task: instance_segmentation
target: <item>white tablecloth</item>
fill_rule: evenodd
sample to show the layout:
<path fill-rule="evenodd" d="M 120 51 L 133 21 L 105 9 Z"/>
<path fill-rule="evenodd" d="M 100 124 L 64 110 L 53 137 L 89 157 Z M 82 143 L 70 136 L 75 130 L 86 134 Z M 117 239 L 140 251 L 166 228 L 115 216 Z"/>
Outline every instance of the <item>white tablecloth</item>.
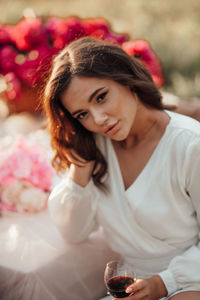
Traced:
<path fill-rule="evenodd" d="M 95 233 L 86 241 L 78 245 L 68 245 L 61 237 L 59 233 L 50 219 L 47 211 L 36 215 L 28 215 L 12 214 L 0 217 L 0 300 L 95 300 L 101 298 L 105 293 L 105 289 L 103 281 L 103 273 L 106 262 L 117 257 L 107 246 L 104 241 L 102 231 Z"/>

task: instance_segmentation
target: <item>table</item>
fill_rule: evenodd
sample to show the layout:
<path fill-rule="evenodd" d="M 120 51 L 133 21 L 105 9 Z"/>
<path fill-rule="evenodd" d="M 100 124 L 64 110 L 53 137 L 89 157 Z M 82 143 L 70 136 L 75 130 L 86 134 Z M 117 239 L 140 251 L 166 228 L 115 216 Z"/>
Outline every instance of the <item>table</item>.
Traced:
<path fill-rule="evenodd" d="M 65 242 L 51 220 L 47 211 L 33 215 L 25 215 L 14 213 L 10 213 L 0 218 L 0 300 L 95 300 L 101 298 L 105 293 L 105 288 L 103 282 L 103 274 L 106 262 L 117 257 L 105 243 L 102 230 L 92 234 L 85 242 L 75 245 L 70 245 Z"/>

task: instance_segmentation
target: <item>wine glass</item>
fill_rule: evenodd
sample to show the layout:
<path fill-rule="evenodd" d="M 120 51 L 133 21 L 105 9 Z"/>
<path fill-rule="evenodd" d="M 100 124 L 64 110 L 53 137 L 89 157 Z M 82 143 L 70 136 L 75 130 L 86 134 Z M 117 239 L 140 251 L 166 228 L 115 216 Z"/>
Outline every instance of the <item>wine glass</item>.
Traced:
<path fill-rule="evenodd" d="M 104 278 L 104 282 L 108 291 L 108 293 L 117 298 L 121 298 L 129 296 L 133 294 L 131 291 L 131 293 L 127 293 L 125 292 L 127 287 L 133 283 L 136 279 L 136 275 L 134 271 L 129 267 L 121 261 L 115 260 L 108 262 L 105 269 Z"/>

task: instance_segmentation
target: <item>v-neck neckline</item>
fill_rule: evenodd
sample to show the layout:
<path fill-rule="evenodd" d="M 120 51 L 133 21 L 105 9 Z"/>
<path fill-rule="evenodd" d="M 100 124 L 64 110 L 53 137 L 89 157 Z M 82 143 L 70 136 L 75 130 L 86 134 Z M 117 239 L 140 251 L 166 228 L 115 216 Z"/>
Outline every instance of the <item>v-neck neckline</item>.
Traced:
<path fill-rule="evenodd" d="M 170 126 L 171 128 L 172 118 L 170 112 L 169 112 L 165 110 L 165 111 L 168 115 L 170 119 L 168 124 L 167 124 L 163 134 L 162 135 L 155 148 L 149 158 L 145 165 L 134 181 L 129 185 L 127 189 L 125 187 L 123 178 L 119 163 L 115 149 L 111 139 L 109 139 L 109 141 L 112 151 L 114 158 L 115 159 L 119 174 L 120 174 L 120 178 L 123 188 L 124 192 L 127 193 L 132 187 L 136 185 L 136 184 L 143 175 L 148 168 L 157 152 L 163 142 L 165 136 L 166 136 L 169 129 Z"/>

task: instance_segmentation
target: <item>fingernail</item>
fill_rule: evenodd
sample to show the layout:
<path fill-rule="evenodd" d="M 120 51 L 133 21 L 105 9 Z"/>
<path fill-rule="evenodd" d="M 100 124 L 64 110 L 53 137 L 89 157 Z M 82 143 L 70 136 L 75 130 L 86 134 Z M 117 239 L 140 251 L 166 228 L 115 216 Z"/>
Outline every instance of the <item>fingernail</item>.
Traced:
<path fill-rule="evenodd" d="M 127 288 L 126 291 L 126 293 L 129 293 L 133 290 L 131 288 Z"/>

